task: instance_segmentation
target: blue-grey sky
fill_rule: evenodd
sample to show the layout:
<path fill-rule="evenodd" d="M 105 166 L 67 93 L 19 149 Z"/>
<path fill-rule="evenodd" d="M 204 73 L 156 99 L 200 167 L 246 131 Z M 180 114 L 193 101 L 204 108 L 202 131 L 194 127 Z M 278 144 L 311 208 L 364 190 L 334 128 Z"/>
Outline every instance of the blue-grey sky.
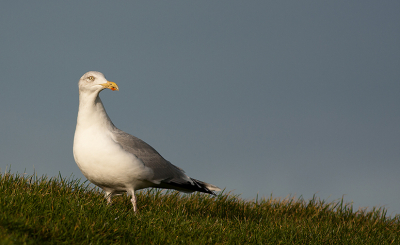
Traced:
<path fill-rule="evenodd" d="M 3 1 L 0 6 L 0 78 L 2 82 L 0 124 L 0 171 L 11 165 L 11 172 L 44 174 L 83 177 L 73 158 L 72 147 L 78 107 L 78 80 L 87 71 L 96 70 L 104 73 L 107 79 L 119 84 L 120 92 L 104 91 L 100 94 L 109 115 L 117 127 L 142 139 L 159 151 L 165 158 L 186 171 L 189 176 L 211 183 L 249 199 L 261 196 L 285 197 L 290 194 L 310 199 L 314 194 L 331 202 L 345 195 L 346 202 L 354 201 L 354 208 L 386 205 L 391 215 L 400 213 L 400 1 L 233 1 Z"/>

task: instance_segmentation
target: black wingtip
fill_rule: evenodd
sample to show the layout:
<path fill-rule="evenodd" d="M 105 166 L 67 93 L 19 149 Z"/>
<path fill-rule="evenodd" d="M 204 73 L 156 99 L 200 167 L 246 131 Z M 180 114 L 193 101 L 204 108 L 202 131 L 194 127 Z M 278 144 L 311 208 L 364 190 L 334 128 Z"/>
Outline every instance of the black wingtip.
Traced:
<path fill-rule="evenodd" d="M 194 179 L 191 178 L 193 184 L 189 182 L 182 183 L 172 182 L 174 181 L 167 182 L 163 182 L 162 188 L 175 189 L 181 191 L 193 192 L 196 191 L 205 193 L 213 195 L 217 195 L 214 192 L 207 188 L 207 184 L 201 181 Z"/>
<path fill-rule="evenodd" d="M 208 188 L 206 183 L 198 180 L 194 179 L 191 178 L 191 180 L 202 190 L 197 190 L 201 192 L 210 194 L 215 196 L 216 194 Z"/>

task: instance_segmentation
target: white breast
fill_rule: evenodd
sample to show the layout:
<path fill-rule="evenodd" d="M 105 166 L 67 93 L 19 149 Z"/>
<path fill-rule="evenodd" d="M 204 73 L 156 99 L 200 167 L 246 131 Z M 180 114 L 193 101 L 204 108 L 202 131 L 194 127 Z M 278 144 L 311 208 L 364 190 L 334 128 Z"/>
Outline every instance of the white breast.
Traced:
<path fill-rule="evenodd" d="M 73 149 L 75 161 L 86 178 L 93 183 L 103 188 L 106 187 L 110 188 L 114 186 L 119 189 L 126 187 L 135 187 L 137 188 L 142 185 L 143 180 L 152 179 L 153 174 L 152 170 L 144 166 L 143 162 L 134 155 L 122 149 L 122 147 L 112 139 L 110 131 L 102 130 L 94 126 L 84 130 L 76 129 Z"/>

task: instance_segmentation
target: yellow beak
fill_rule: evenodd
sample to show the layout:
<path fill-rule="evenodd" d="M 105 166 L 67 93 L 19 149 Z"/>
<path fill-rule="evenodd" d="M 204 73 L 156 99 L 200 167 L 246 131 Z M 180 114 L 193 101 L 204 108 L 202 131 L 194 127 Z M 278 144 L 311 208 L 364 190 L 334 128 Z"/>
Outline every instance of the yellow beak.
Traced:
<path fill-rule="evenodd" d="M 108 83 L 99 84 L 101 85 L 105 88 L 106 88 L 110 89 L 114 91 L 118 91 L 119 89 L 116 83 L 109 81 L 106 82 Z"/>

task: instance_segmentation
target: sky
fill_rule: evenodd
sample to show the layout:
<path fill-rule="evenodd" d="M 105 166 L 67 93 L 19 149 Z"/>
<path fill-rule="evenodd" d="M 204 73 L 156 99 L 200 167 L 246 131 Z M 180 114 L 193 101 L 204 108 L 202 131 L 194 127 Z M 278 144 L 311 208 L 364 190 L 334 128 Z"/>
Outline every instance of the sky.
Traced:
<path fill-rule="evenodd" d="M 78 106 L 78 81 L 83 74 L 92 70 L 103 72 L 107 79 L 118 84 L 120 91 L 102 91 L 100 96 L 111 119 L 117 127 L 149 143 L 165 158 L 185 170 L 190 177 L 211 183 L 249 200 L 259 197 L 283 198 L 289 195 L 309 199 L 314 195 L 328 201 L 343 200 L 353 203 L 354 209 L 385 206 L 391 216 L 400 214 L 400 63 L 400 1 L 177 1 L 1 1 L 0 9 L 0 78 L 3 85 L 0 94 L 0 170 L 21 173 L 80 178 L 85 179 L 74 161 L 72 149 Z"/>

